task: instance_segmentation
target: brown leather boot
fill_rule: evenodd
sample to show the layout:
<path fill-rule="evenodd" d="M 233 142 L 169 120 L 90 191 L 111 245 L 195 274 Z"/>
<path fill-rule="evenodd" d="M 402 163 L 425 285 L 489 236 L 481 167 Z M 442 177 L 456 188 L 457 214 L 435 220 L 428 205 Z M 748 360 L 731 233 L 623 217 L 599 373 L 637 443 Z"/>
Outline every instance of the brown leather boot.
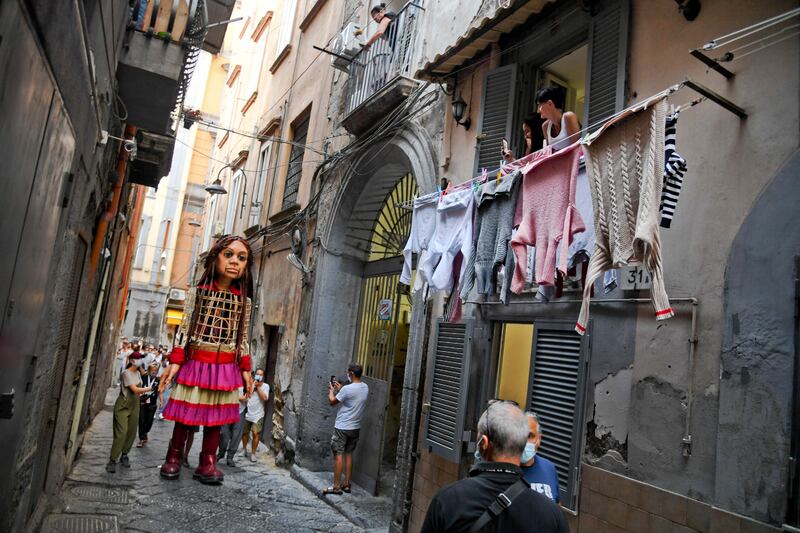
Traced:
<path fill-rule="evenodd" d="M 199 480 L 202 484 L 217 485 L 222 484 L 225 474 L 216 467 L 217 459 L 217 450 L 219 445 L 221 426 L 215 426 L 211 427 L 207 426 L 203 430 L 203 440 L 202 449 L 200 455 L 200 464 L 193 474 L 193 478 Z"/>
<path fill-rule="evenodd" d="M 161 477 L 166 479 L 173 480 L 179 477 L 183 452 L 187 437 L 187 430 L 186 425 L 176 422 L 174 428 L 172 437 L 170 441 L 167 454 L 166 459 L 160 470 Z"/>

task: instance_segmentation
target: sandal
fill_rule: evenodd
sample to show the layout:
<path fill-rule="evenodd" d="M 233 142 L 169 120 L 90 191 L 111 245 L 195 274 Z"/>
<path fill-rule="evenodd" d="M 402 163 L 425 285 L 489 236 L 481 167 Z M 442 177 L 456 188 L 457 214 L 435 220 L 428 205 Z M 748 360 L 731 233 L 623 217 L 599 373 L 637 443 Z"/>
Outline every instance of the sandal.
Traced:
<path fill-rule="evenodd" d="M 324 495 L 333 494 L 338 495 L 342 495 L 343 493 L 342 489 L 338 487 L 334 486 L 331 486 L 327 488 L 322 490 L 322 494 Z"/>
<path fill-rule="evenodd" d="M 344 493 L 350 494 L 351 492 L 351 488 L 350 484 L 345 484 L 347 485 L 343 485 L 341 488 Z"/>

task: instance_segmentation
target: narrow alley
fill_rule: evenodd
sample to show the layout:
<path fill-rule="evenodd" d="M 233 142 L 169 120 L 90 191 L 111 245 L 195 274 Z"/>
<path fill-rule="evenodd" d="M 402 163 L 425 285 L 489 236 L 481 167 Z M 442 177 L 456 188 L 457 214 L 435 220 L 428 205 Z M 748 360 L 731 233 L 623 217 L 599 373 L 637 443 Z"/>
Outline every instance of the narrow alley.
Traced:
<path fill-rule="evenodd" d="M 160 480 L 159 471 L 172 429 L 172 422 L 161 420 L 155 422 L 147 444 L 130 452 L 130 469 L 118 466 L 117 473 L 110 474 L 105 469 L 112 438 L 113 401 L 120 392 L 116 387 L 108 391 L 106 406 L 95 418 L 88 430 L 80 454 L 42 526 L 42 532 L 55 533 L 93 532 L 212 533 L 222 531 L 237 533 L 270 531 L 299 533 L 314 532 L 345 533 L 366 531 L 322 500 L 319 494 L 323 479 L 315 492 L 294 478 L 288 469 L 275 466 L 272 456 L 261 446 L 256 464 L 245 458 L 240 447 L 235 468 L 220 463 L 226 477 L 222 486 L 204 485 L 192 479 L 200 441 L 199 435 L 190 458 L 191 469 L 184 468 L 178 482 Z M 376 509 L 375 500 L 364 493 L 356 493 L 337 498 L 355 498 L 371 508 L 362 517 L 380 522 L 380 508 Z M 365 529 L 376 533 L 389 530 L 385 526 Z"/>

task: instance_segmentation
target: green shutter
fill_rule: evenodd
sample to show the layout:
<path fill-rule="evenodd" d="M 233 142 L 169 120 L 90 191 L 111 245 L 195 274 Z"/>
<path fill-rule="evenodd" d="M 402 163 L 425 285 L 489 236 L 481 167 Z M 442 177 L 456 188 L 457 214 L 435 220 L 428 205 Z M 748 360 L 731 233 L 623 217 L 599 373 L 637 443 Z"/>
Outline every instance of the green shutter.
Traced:
<path fill-rule="evenodd" d="M 588 103 L 587 126 L 594 125 L 624 108 L 625 102 L 625 89 L 628 43 L 628 26 L 630 6 L 629 0 L 604 0 L 596 6 L 596 13 L 592 18 L 589 37 L 589 74 L 586 100 Z"/>
<path fill-rule="evenodd" d="M 463 323 L 449 323 L 440 318 L 437 325 L 434 342 L 435 354 L 429 366 L 426 389 L 429 396 L 425 432 L 425 447 L 430 451 L 453 462 L 460 460 L 462 450 L 465 409 L 471 358 L 471 342 L 473 327 L 473 320 L 465 319 Z"/>
<path fill-rule="evenodd" d="M 504 137 L 511 142 L 511 130 L 514 108 L 514 99 L 516 79 L 516 65 L 508 65 L 487 72 L 484 81 L 479 124 L 475 174 L 479 173 L 481 169 L 495 169 L 500 166 L 501 156 L 501 142 Z"/>
<path fill-rule="evenodd" d="M 574 332 L 574 323 L 561 321 L 536 321 L 534 325 L 533 349 L 529 382 L 528 408 L 536 412 L 542 425 L 543 437 L 540 455 L 550 460 L 556 465 L 563 505 L 577 511 L 577 484 L 583 441 L 586 370 L 589 332 L 583 337 Z"/>

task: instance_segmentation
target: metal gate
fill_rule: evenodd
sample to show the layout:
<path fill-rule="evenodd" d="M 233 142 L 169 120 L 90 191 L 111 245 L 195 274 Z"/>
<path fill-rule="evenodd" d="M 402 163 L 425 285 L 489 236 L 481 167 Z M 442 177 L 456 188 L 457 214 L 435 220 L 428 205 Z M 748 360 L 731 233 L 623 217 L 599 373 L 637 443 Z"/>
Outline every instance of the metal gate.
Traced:
<path fill-rule="evenodd" d="M 393 430 L 392 425 L 387 425 L 393 389 L 393 378 L 401 378 L 405 359 L 402 353 L 407 343 L 408 331 L 400 326 L 410 315 L 410 299 L 398 292 L 398 285 L 403 263 L 402 252 L 411 229 L 411 211 L 399 206 L 413 199 L 418 189 L 412 175 L 408 174 L 400 179 L 385 201 L 377 216 L 370 240 L 370 258 L 365 266 L 354 358 L 364 369 L 362 379 L 369 387 L 369 399 L 361 423 L 362 428 L 370 429 L 361 433 L 354 460 L 357 465 L 352 479 L 374 495 L 379 489 L 387 430 Z M 395 376 L 395 369 L 399 366 L 400 372 Z"/>

